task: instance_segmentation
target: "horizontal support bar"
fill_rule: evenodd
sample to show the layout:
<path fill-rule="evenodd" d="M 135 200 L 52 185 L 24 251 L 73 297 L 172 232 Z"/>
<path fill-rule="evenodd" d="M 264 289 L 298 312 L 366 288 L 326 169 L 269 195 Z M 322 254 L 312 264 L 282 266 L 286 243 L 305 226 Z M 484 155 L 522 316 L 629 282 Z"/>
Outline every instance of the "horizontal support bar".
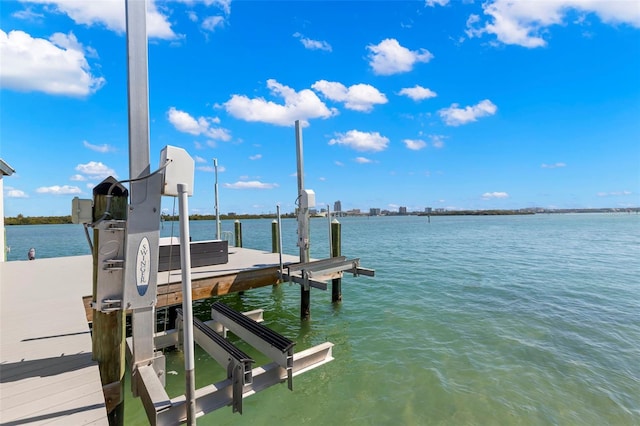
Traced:
<path fill-rule="evenodd" d="M 349 272 L 354 274 L 356 276 L 361 275 L 368 276 L 372 277 L 375 276 L 375 270 L 367 268 L 357 267 L 357 268 L 350 270 L 345 271 L 345 272 Z"/>
<path fill-rule="evenodd" d="M 227 379 L 219 382 L 196 390 L 196 416 L 200 417 L 216 410 L 232 404 L 232 381 Z M 321 366 L 333 360 L 332 351 L 333 343 L 326 342 L 298 353 L 294 354 L 292 368 L 294 377 Z M 244 389 L 243 398 L 247 397 L 287 380 L 288 373 L 274 362 L 261 367 L 253 368 L 253 383 Z M 171 408 L 157 413 L 157 425 L 171 425 L 186 422 L 186 407 L 185 396 L 181 395 L 171 400 Z"/>
<path fill-rule="evenodd" d="M 302 277 L 298 275 L 293 275 L 283 274 L 283 280 L 285 281 L 294 282 L 298 284 L 304 285 L 305 283 L 314 288 L 322 290 L 327 290 L 328 286 L 326 282 L 309 279 L 306 280 Z"/>
<path fill-rule="evenodd" d="M 332 273 L 341 272 L 347 270 L 352 270 L 359 266 L 359 259 L 351 259 L 349 260 L 343 260 L 338 262 L 334 262 L 332 265 L 328 265 L 322 268 L 306 269 L 304 271 L 308 276 L 310 278 L 317 276 L 327 275 Z"/>
<path fill-rule="evenodd" d="M 340 262 L 346 260 L 346 256 L 338 256 L 310 262 L 305 263 L 301 263 L 286 265 L 286 268 L 291 272 L 301 270 L 310 270 L 321 269 L 326 266 L 330 266 L 337 262 Z"/>

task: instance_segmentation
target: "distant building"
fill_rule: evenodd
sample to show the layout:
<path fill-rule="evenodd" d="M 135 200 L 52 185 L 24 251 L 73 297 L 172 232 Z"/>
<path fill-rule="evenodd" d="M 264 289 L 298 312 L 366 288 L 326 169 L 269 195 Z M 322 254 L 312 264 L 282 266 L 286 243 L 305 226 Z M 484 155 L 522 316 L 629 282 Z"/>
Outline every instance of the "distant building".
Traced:
<path fill-rule="evenodd" d="M 406 215 L 407 213 L 407 207 L 405 207 L 401 206 L 400 208 L 399 206 L 399 214 L 402 215 Z"/>
<path fill-rule="evenodd" d="M 381 209 L 379 208 L 370 208 L 369 216 L 377 216 L 381 215 Z"/>
<path fill-rule="evenodd" d="M 337 216 L 341 216 L 342 211 L 341 202 L 340 200 L 334 202 L 334 212 Z"/>

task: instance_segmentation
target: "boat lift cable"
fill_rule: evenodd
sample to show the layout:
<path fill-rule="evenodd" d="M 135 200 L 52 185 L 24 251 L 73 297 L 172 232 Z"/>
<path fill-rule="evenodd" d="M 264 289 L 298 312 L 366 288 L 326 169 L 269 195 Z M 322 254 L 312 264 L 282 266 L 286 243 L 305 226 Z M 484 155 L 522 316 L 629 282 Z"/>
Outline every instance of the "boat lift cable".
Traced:
<path fill-rule="evenodd" d="M 101 218 L 93 222 L 90 226 L 94 226 L 111 216 L 111 212 L 110 211 L 112 196 L 111 194 L 114 188 L 119 184 L 125 183 L 129 183 L 141 181 L 149 178 L 161 172 L 171 163 L 172 159 L 168 159 L 163 165 L 153 172 L 141 177 L 118 181 L 112 183 L 107 192 L 106 198 L 107 202 L 105 210 Z"/>

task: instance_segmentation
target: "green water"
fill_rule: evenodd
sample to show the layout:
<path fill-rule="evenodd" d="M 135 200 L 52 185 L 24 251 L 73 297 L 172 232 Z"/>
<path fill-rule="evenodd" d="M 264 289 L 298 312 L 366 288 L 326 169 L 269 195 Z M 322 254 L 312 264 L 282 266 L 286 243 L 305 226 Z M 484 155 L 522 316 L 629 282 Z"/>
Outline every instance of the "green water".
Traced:
<path fill-rule="evenodd" d="M 238 310 L 265 309 L 265 324 L 297 342 L 296 351 L 327 341 L 335 343 L 333 362 L 295 378 L 293 393 L 283 383 L 244 400 L 244 415 L 232 414 L 230 406 L 198 419 L 200 425 L 344 424 L 365 425 L 513 425 L 550 424 L 631 425 L 640 423 L 640 216 L 624 214 L 579 214 L 494 217 L 433 217 L 430 224 L 423 217 L 342 218 L 343 255 L 361 258 L 361 265 L 376 269 L 376 276 L 343 279 L 343 304 L 332 305 L 329 292 L 312 290 L 312 320 L 299 321 L 299 287 L 286 284 L 225 297 L 223 301 Z M 243 225 L 244 247 L 271 250 L 270 220 L 245 221 Z M 183 360 L 180 352 L 167 353 L 168 391 L 172 397 L 184 392 Z M 225 372 L 198 349 L 196 356 L 197 388 L 224 378 Z M 312 257 L 327 257 L 326 220 L 312 220 Z M 137 400 L 126 399 L 126 425 L 147 424 L 146 418 Z M 193 239 L 208 239 L 213 235 L 214 223 L 191 222 Z M 295 221 L 284 221 L 285 252 L 295 253 Z M 207 302 L 199 302 L 195 309 L 202 319 L 209 319 Z M 255 353 L 258 366 L 267 361 Z M 233 224 L 224 222 L 223 229 L 232 230 Z M 172 232 L 166 223 L 163 236 Z M 240 347 L 254 356 L 247 346 Z"/>

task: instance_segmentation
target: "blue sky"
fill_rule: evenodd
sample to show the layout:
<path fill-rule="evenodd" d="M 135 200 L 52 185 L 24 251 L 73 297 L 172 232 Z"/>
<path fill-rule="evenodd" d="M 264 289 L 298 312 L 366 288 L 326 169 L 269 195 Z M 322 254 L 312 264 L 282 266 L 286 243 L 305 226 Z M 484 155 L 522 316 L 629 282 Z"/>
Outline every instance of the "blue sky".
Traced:
<path fill-rule="evenodd" d="M 196 161 L 194 196 L 188 201 L 191 213 L 209 214 L 214 211 L 213 158 L 218 158 L 221 212 L 246 213 L 274 212 L 278 203 L 284 212 L 293 211 L 297 192 L 294 120 L 303 122 L 305 186 L 315 191 L 319 208 L 341 199 L 343 208 L 424 211 L 425 207 L 454 209 L 563 208 L 627 207 L 640 205 L 640 4 L 636 1 L 557 0 L 413 1 L 153 1 L 148 3 L 150 143 L 152 170 L 159 165 L 160 151 L 167 144 L 185 148 Z M 0 156 L 17 171 L 4 179 L 5 216 L 70 215 L 72 197 L 91 198 L 92 188 L 107 175 L 128 179 L 126 53 L 124 1 L 2 1 L 0 8 Z M 165 212 L 174 210 L 172 198 L 163 200 Z"/>

